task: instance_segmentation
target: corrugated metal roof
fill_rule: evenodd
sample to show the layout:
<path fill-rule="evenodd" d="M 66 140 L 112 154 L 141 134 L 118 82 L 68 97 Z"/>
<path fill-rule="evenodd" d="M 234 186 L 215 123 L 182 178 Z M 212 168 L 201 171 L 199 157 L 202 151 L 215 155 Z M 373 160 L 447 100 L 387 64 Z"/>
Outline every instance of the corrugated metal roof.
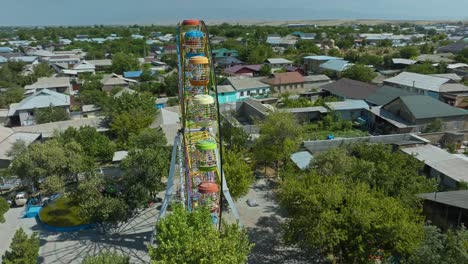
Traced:
<path fill-rule="evenodd" d="M 126 71 L 128 72 L 124 72 L 123 75 L 126 78 L 139 78 L 143 72 L 144 71 Z"/>
<path fill-rule="evenodd" d="M 354 80 L 343 78 L 335 82 L 321 86 L 321 89 L 325 90 L 333 94 L 346 99 L 365 99 L 375 92 L 377 89 L 376 85 Z"/>
<path fill-rule="evenodd" d="M 289 64 L 293 63 L 292 61 L 282 58 L 270 58 L 266 60 L 268 63 L 273 64 Z"/>
<path fill-rule="evenodd" d="M 230 84 L 237 90 L 259 89 L 262 89 L 269 88 L 269 85 L 261 82 L 260 79 L 264 78 L 262 77 L 254 77 L 240 76 L 236 76 L 234 77 L 229 77 L 227 78 Z"/>
<path fill-rule="evenodd" d="M 28 90 L 45 89 L 49 88 L 68 87 L 70 86 L 70 78 L 68 77 L 42 77 L 44 78 L 39 78 L 37 82 L 31 85 L 24 86 L 27 91 Z"/>
<path fill-rule="evenodd" d="M 320 55 L 317 55 L 313 56 L 308 56 L 304 57 L 304 59 L 319 60 L 319 61 L 332 60 L 342 60 L 343 58 L 334 57 L 330 56 Z"/>
<path fill-rule="evenodd" d="M 355 65 L 354 64 L 347 61 L 338 59 L 339 60 L 329 60 L 326 62 L 321 64 L 320 67 L 321 68 L 326 70 L 330 70 L 338 72 L 341 72 L 345 70 L 349 67 L 353 65 Z"/>
<path fill-rule="evenodd" d="M 325 103 L 330 109 L 335 110 L 346 110 L 365 109 L 370 109 L 367 103 L 363 100 L 344 100 L 346 101 L 333 102 L 329 102 Z"/>
<path fill-rule="evenodd" d="M 27 133 L 17 132 L 12 134 L 2 141 L 0 143 L 0 159 L 5 160 L 11 160 L 14 158 L 7 155 L 8 152 L 16 141 L 21 140 L 25 142 L 26 146 L 28 146 L 32 143 L 38 138 L 39 138 L 40 134 L 36 133 Z"/>
<path fill-rule="evenodd" d="M 376 105 L 384 105 L 393 100 L 401 96 L 411 95 L 415 95 L 414 93 L 401 89 L 389 86 L 383 86 L 381 87 L 380 87 L 372 94 L 367 98 L 366 97 L 366 101 Z"/>
<path fill-rule="evenodd" d="M 310 163 L 313 159 L 313 156 L 307 151 L 300 151 L 302 152 L 297 152 L 292 154 L 290 157 L 293 162 L 302 170 L 306 169 L 309 167 Z"/>
<path fill-rule="evenodd" d="M 21 110 L 26 110 L 40 108 L 45 108 L 51 106 L 70 106 L 70 96 L 52 91 L 47 89 L 43 89 L 22 100 L 19 104 L 15 107 L 16 111 Z"/>
<path fill-rule="evenodd" d="M 114 162 L 118 162 L 123 160 L 124 159 L 128 156 L 128 151 L 117 151 L 115 152 L 114 152 L 112 161 Z"/>
<path fill-rule="evenodd" d="M 413 95 L 409 96 L 402 96 L 398 98 L 404 103 L 407 108 L 416 119 L 435 118 L 454 116 L 463 116 L 468 114 L 468 111 L 451 106 L 433 98 L 428 96 L 420 95 Z"/>
<path fill-rule="evenodd" d="M 468 209 L 468 190 L 461 190 L 459 191 L 437 192 L 430 193 L 418 194 L 418 196 L 426 200 L 428 200 L 439 203 L 444 204 L 455 207 L 466 209 Z"/>
<path fill-rule="evenodd" d="M 468 173 L 466 173 L 468 170 L 468 161 L 459 158 L 452 154 L 451 154 L 444 150 L 432 145 L 424 145 L 420 146 L 407 148 L 401 150 L 406 153 L 411 155 L 415 155 L 415 158 L 421 161 L 425 162 L 425 164 L 429 166 L 443 174 L 457 181 L 463 181 L 468 182 Z"/>
<path fill-rule="evenodd" d="M 399 58 L 393 58 L 392 61 L 393 64 L 399 64 L 408 65 L 412 65 L 416 63 L 417 63 L 417 61 L 409 59 Z"/>
<path fill-rule="evenodd" d="M 433 76 L 409 72 L 403 72 L 398 75 L 394 77 L 384 80 L 384 83 L 396 84 L 408 87 L 413 87 L 421 89 L 439 92 L 440 86 L 450 81 L 446 78 L 435 77 Z"/>

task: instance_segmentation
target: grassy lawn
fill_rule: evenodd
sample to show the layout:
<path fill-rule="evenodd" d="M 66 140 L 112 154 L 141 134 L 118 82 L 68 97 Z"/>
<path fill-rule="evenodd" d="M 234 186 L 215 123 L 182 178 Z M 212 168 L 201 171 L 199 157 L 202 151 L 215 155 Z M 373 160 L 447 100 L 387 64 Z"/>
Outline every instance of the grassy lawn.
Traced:
<path fill-rule="evenodd" d="M 79 208 L 77 204 L 72 201 L 68 198 L 64 197 L 60 197 L 43 208 L 40 213 L 40 217 L 43 222 L 49 225 L 59 227 L 69 227 L 76 226 L 89 223 L 87 219 L 81 218 L 79 214 Z"/>

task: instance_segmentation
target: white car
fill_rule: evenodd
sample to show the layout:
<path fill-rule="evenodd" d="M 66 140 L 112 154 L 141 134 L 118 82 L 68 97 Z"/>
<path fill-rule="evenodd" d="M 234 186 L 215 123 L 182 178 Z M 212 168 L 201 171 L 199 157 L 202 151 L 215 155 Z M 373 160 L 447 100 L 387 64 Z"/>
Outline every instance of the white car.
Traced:
<path fill-rule="evenodd" d="M 27 194 L 25 192 L 21 192 L 17 194 L 15 198 L 15 202 L 16 206 L 24 206 L 27 202 Z"/>

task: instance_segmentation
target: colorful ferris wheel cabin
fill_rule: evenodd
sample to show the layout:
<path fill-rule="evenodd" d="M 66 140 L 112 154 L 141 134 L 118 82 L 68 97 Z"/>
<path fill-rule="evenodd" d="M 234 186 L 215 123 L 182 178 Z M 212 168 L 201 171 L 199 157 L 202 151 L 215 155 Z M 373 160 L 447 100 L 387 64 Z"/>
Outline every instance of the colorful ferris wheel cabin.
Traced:
<path fill-rule="evenodd" d="M 208 58 L 204 56 L 194 56 L 189 59 L 189 65 L 188 69 L 190 72 L 190 84 L 194 86 L 204 86 L 208 85 L 209 81 L 210 73 L 210 64 Z"/>

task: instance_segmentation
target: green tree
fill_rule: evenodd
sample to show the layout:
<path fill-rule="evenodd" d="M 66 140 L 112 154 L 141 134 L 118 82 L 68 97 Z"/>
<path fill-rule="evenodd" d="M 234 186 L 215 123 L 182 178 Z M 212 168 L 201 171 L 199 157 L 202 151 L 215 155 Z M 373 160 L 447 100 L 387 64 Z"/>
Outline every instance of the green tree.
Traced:
<path fill-rule="evenodd" d="M 320 54 L 320 48 L 316 45 L 314 41 L 303 40 L 299 40 L 296 44 L 296 48 L 300 53 L 311 54 Z"/>
<path fill-rule="evenodd" d="M 251 185 L 255 179 L 252 168 L 249 164 L 245 161 L 243 153 L 230 150 L 226 150 L 223 155 L 223 169 L 227 183 L 230 193 L 234 200 L 236 200 L 241 197 L 247 194 Z"/>
<path fill-rule="evenodd" d="M 112 160 L 113 154 L 116 150 L 115 144 L 106 136 L 99 132 L 94 128 L 89 126 L 85 126 L 78 129 L 71 127 L 60 133 L 59 138 L 63 143 L 74 141 L 78 143 L 81 147 L 83 151 L 86 156 L 94 158 L 98 161 L 105 162 Z"/>
<path fill-rule="evenodd" d="M 7 151 L 7 156 L 15 158 L 16 157 L 22 153 L 27 149 L 27 145 L 25 141 L 22 139 L 18 139 L 12 144 L 11 148 Z"/>
<path fill-rule="evenodd" d="M 130 135 L 129 142 L 129 146 L 136 149 L 153 148 L 164 147 L 167 145 L 167 141 L 163 131 L 160 129 L 157 129 L 147 128 L 143 130 L 138 134 L 134 134 Z"/>
<path fill-rule="evenodd" d="M 51 106 L 44 108 L 36 109 L 34 113 L 35 115 L 35 120 L 37 124 L 49 123 L 54 122 L 68 120 L 70 119 L 69 113 L 63 108 L 59 107 L 55 107 L 51 105 Z"/>
<path fill-rule="evenodd" d="M 442 131 L 444 125 L 442 120 L 438 118 L 436 119 L 435 119 L 430 123 L 427 125 L 424 131 L 426 133 L 438 132 Z"/>
<path fill-rule="evenodd" d="M 249 140 L 249 136 L 241 127 L 237 127 L 230 124 L 228 120 L 225 117 L 222 121 L 221 126 L 221 132 L 223 143 L 226 145 L 227 149 L 228 149 L 236 151 L 240 151 L 246 148 L 248 140 Z"/>
<path fill-rule="evenodd" d="M 50 67 L 48 63 L 40 63 L 34 66 L 34 76 L 35 78 L 48 77 L 52 76 L 52 75 L 54 72 L 54 70 Z"/>
<path fill-rule="evenodd" d="M 280 164 L 288 159 L 291 154 L 297 149 L 301 141 L 302 129 L 297 123 L 295 118 L 289 113 L 279 111 L 270 113 L 263 122 L 260 123 L 260 136 L 256 142 L 254 148 L 254 152 L 257 159 L 266 163 L 274 162 L 276 166 L 277 175 L 279 175 Z"/>
<path fill-rule="evenodd" d="M 345 70 L 342 75 L 345 78 L 347 78 L 359 81 L 366 82 L 371 82 L 377 75 L 372 69 L 364 65 L 360 64 L 356 64 Z"/>
<path fill-rule="evenodd" d="M 219 232 L 214 228 L 208 208 L 200 208 L 190 213 L 180 205 L 176 205 L 172 213 L 159 221 L 156 225 L 156 247 L 149 248 L 149 253 L 153 263 L 162 264 L 197 263 L 220 263 L 237 264 L 246 263 L 250 251 L 253 245 L 249 243 L 248 237 L 246 231 L 242 230 L 236 225 L 223 225 L 223 229 Z"/>
<path fill-rule="evenodd" d="M 100 188 L 106 185 L 105 181 L 101 178 L 91 173 L 88 173 L 84 181 L 80 181 L 75 191 L 70 194 L 74 201 L 79 204 L 80 211 L 80 215 L 83 219 L 87 219 L 91 222 L 96 223 L 117 223 L 128 218 L 128 207 L 124 200 L 121 197 L 102 194 Z"/>
<path fill-rule="evenodd" d="M 417 247 L 423 236 L 422 224 L 424 219 L 414 211 L 395 198 L 385 196 L 379 192 L 370 190 L 369 186 L 364 183 L 356 183 L 348 184 L 334 176 L 324 177 L 312 174 L 299 175 L 293 174 L 287 176 L 281 186 L 279 196 L 282 207 L 287 209 L 289 217 L 285 224 L 285 240 L 290 244 L 297 244 L 305 248 L 312 248 L 319 249 L 323 255 L 331 255 L 332 259 L 341 263 L 367 263 L 370 256 L 383 252 L 386 256 L 390 255 L 409 256 Z"/>
<path fill-rule="evenodd" d="M 120 52 L 115 54 L 114 54 L 112 58 L 112 71 L 116 73 L 121 74 L 126 71 L 132 71 L 139 70 L 140 68 L 140 64 L 137 58 L 137 57 L 132 54 L 127 54 Z"/>
<path fill-rule="evenodd" d="M 336 48 L 333 48 L 329 50 L 328 53 L 329 56 L 337 57 L 341 57 L 342 55 L 340 50 Z"/>
<path fill-rule="evenodd" d="M 259 75 L 262 76 L 270 76 L 271 74 L 271 68 L 268 64 L 264 64 L 260 69 Z"/>
<path fill-rule="evenodd" d="M 53 176 L 48 176 L 44 181 L 40 183 L 41 192 L 45 195 L 51 195 L 59 193 L 63 193 L 65 190 L 65 180 L 64 178 L 60 176 L 52 175 Z"/>
<path fill-rule="evenodd" d="M 0 223 L 4 223 L 5 221 L 4 214 L 8 211 L 10 207 L 8 203 L 4 198 L 0 197 Z"/>
<path fill-rule="evenodd" d="M 435 74 L 438 72 L 437 68 L 431 65 L 430 63 L 426 62 L 427 63 L 420 64 L 416 64 L 410 65 L 407 69 L 407 71 L 422 74 Z"/>
<path fill-rule="evenodd" d="M 408 46 L 400 49 L 400 56 L 403 58 L 409 59 L 412 58 L 417 57 L 420 53 L 418 48 L 413 46 Z"/>
<path fill-rule="evenodd" d="M 2 258 L 2 264 L 19 264 L 17 263 L 26 264 L 36 264 L 39 253 L 39 238 L 35 232 L 32 236 L 28 236 L 21 228 L 16 231 L 14 236 L 10 245 L 10 250 L 5 252 Z"/>
<path fill-rule="evenodd" d="M 158 191 L 162 190 L 163 186 L 162 182 L 162 178 L 168 175 L 170 159 L 169 161 L 169 152 L 163 148 L 159 147 L 157 148 L 148 148 L 130 151 L 128 155 L 122 162 L 121 166 L 124 171 L 123 181 L 126 189 L 125 192 L 125 198 L 130 208 L 132 209 L 141 207 L 150 200 L 155 197 Z"/>
<path fill-rule="evenodd" d="M 446 233 L 442 233 L 437 227 L 430 225 L 424 227 L 424 239 L 412 255 L 408 258 L 406 262 L 412 264 L 422 264 L 426 263 L 437 264 L 462 263 L 468 263 L 468 232 L 463 226 L 455 230 L 451 229 Z"/>
<path fill-rule="evenodd" d="M 146 128 L 154 121 L 157 111 L 154 106 L 155 98 L 146 94 L 132 93 L 134 94 L 124 93 L 123 95 L 117 98 L 113 97 L 105 107 L 106 114 L 110 120 L 110 130 L 117 139 L 119 144 L 126 145 L 131 134 L 139 134 L 142 130 Z"/>
<path fill-rule="evenodd" d="M 127 256 L 123 256 L 118 254 L 114 252 L 106 251 L 104 251 L 94 256 L 88 256 L 83 260 L 82 264 L 130 264 L 130 258 Z"/>
<path fill-rule="evenodd" d="M 20 102 L 24 97 L 24 89 L 20 88 L 8 88 L 5 93 L 0 93 L 0 107 L 3 108 L 8 108 L 10 104 Z"/>
<path fill-rule="evenodd" d="M 33 143 L 27 150 L 23 152 L 14 159 L 10 169 L 15 174 L 27 182 L 29 182 L 35 187 L 37 187 L 39 179 L 44 179 L 49 176 L 55 175 L 59 175 L 68 179 L 73 177 L 76 179 L 79 172 L 91 170 L 92 166 L 89 164 L 84 156 L 80 145 L 75 142 L 70 142 L 63 145 L 57 140 L 50 140 L 43 143 Z"/>

